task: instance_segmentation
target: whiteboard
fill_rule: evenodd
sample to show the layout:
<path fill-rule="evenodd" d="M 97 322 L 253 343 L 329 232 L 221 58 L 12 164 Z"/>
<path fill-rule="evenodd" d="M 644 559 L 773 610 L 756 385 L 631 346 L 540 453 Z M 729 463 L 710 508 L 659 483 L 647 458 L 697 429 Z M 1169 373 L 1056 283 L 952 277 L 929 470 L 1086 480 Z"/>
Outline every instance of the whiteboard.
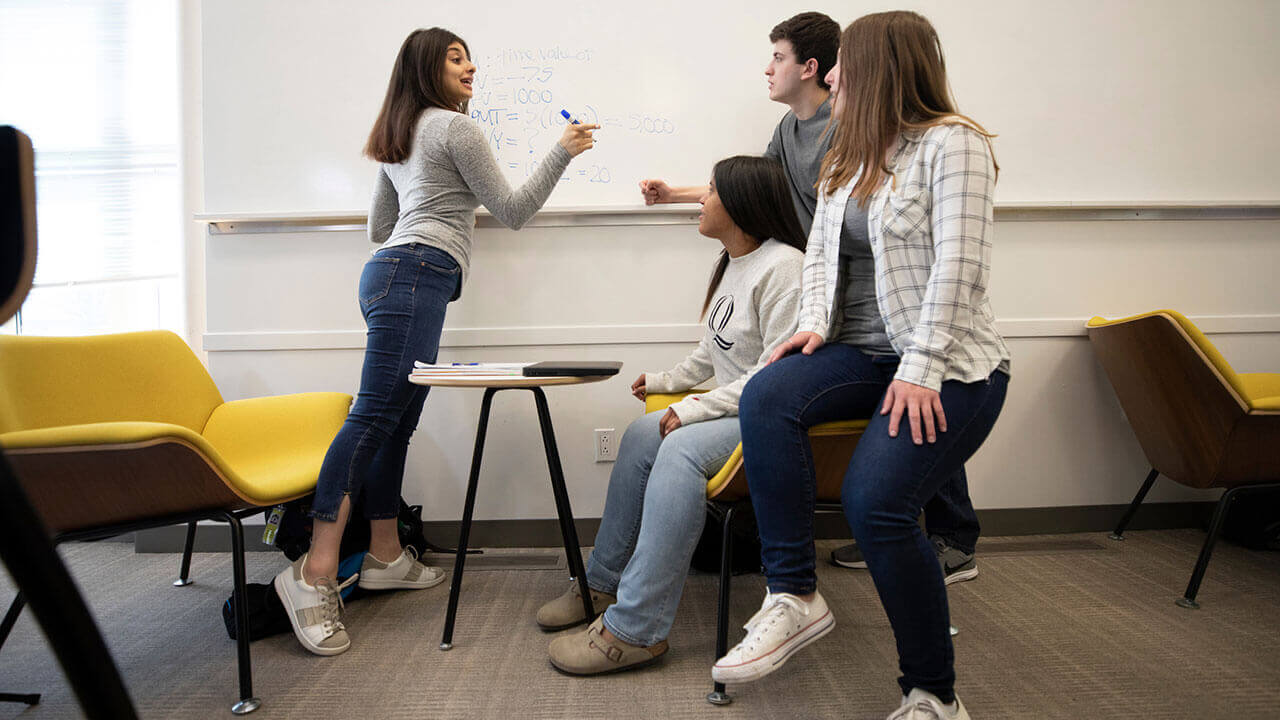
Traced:
<path fill-rule="evenodd" d="M 561 108 L 603 125 L 596 148 L 575 159 L 548 202 L 548 207 L 615 207 L 639 204 L 638 179 L 660 176 L 678 184 L 704 183 L 715 160 L 735 153 L 761 153 L 786 106 L 769 101 L 763 71 L 771 50 L 767 32 L 779 21 L 803 10 L 823 10 L 844 26 L 858 15 L 886 8 L 870 3 L 719 2 L 547 3 L 512 0 L 462 1 L 218 0 L 202 4 L 202 128 L 205 213 L 342 212 L 367 208 L 376 165 L 359 154 L 384 94 L 395 54 L 406 34 L 416 27 L 445 26 L 467 40 L 479 70 L 471 110 L 512 184 L 522 182 L 559 136 Z M 994 144 L 1002 168 L 996 202 L 1274 202 L 1280 199 L 1280 132 L 1280 53 L 1272 35 L 1280 25 L 1280 2 L 1233 0 L 1207 7 L 1193 1 L 1044 3 L 1007 0 L 956 3 L 939 0 L 898 5 L 924 13 L 938 27 L 959 108 L 999 135 Z"/>

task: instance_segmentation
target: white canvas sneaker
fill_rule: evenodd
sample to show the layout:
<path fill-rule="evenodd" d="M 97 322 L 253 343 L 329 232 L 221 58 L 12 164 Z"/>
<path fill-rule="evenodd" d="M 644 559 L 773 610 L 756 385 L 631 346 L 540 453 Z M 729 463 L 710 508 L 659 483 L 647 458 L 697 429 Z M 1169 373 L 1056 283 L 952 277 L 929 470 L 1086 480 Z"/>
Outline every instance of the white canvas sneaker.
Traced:
<path fill-rule="evenodd" d="M 445 573 L 441 568 L 425 565 L 417 560 L 417 551 L 412 547 L 405 547 L 399 557 L 390 563 L 386 563 L 376 558 L 370 553 L 366 553 L 360 569 L 358 587 L 369 590 L 422 589 L 437 585 L 445 579 Z"/>
<path fill-rule="evenodd" d="M 786 593 L 767 594 L 761 608 L 744 626 L 747 636 L 714 664 L 712 671 L 713 680 L 722 683 L 739 683 L 757 680 L 779 668 L 796 652 L 831 631 L 836 623 L 821 595 L 816 593 L 813 599 L 807 603 L 794 595 Z"/>
<path fill-rule="evenodd" d="M 904 697 L 901 706 L 888 716 L 887 720 L 970 720 L 970 716 L 957 695 L 954 708 L 950 708 L 944 704 L 933 694 L 918 688 L 913 688 L 909 695 Z"/>
<path fill-rule="evenodd" d="M 297 638 L 304 648 L 317 655 L 330 656 L 344 653 L 350 646 L 350 639 L 341 620 L 344 607 L 340 592 L 358 579 L 358 573 L 339 585 L 328 578 L 319 578 L 314 586 L 306 583 L 303 577 L 302 568 L 308 556 L 304 555 L 274 577 L 274 587 L 283 604 Z"/>

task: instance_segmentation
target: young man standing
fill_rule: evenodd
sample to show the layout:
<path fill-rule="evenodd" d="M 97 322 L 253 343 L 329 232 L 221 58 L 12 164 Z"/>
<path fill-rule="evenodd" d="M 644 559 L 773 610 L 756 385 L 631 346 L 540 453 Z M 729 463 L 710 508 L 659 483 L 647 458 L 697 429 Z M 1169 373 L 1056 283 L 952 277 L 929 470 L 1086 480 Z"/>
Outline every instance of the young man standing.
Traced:
<path fill-rule="evenodd" d="M 810 230 L 816 206 L 816 183 L 822 159 L 829 147 L 830 89 L 824 78 L 835 63 L 839 47 L 840 25 L 823 13 L 805 11 L 782 22 L 771 30 L 772 56 L 765 69 L 770 99 L 790 107 L 777 126 L 763 155 L 778 160 L 785 170 L 797 216 L 807 236 Z M 962 471 L 923 506 L 925 521 L 947 584 L 973 579 L 977 574 L 974 553 L 979 527 Z M 646 179 L 639 183 L 646 204 L 695 202 L 707 192 L 707 185 L 673 186 L 660 179 Z M 832 551 L 831 563 L 845 568 L 867 568 L 857 544 L 850 544 Z"/>
<path fill-rule="evenodd" d="M 771 100 L 785 104 L 790 108 L 776 128 L 763 155 L 779 161 L 785 170 L 798 217 L 807 237 L 817 202 L 815 184 L 821 161 L 829 145 L 829 134 L 825 133 L 830 117 L 829 88 L 824 79 L 835 62 L 839 44 L 840 26 L 823 13 L 805 12 L 778 24 L 769 35 L 773 47 L 771 59 L 765 70 Z M 639 182 L 646 204 L 696 202 L 708 190 L 706 185 L 672 187 L 662 179 L 649 179 Z"/>

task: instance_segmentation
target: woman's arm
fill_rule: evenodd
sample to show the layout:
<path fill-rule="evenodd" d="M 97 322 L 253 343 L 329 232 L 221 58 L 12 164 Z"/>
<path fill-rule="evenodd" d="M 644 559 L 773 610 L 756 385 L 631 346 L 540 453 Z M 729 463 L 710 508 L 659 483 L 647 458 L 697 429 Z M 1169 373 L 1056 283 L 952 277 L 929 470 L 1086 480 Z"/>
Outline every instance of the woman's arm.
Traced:
<path fill-rule="evenodd" d="M 380 164 L 376 175 L 370 210 L 367 223 L 369 239 L 374 243 L 379 245 L 385 242 L 393 231 L 399 215 L 399 204 L 398 193 L 385 171 L 385 167 Z"/>
<path fill-rule="evenodd" d="M 705 335 L 692 353 L 678 365 L 666 372 L 645 374 L 645 392 L 664 393 L 682 392 L 690 389 L 713 376 L 714 370 L 710 355 L 705 346 L 706 340 Z"/>
<path fill-rule="evenodd" d="M 479 127 L 466 116 L 460 115 L 450 121 L 446 144 L 452 160 L 470 189 L 487 209 L 508 228 L 519 229 L 543 206 L 573 156 L 560 142 L 556 143 L 527 181 L 517 189 L 513 191 L 503 175 Z M 578 125 L 580 133 L 595 127 Z"/>
<path fill-rule="evenodd" d="M 763 350 L 755 365 L 748 371 L 732 382 L 702 394 L 689 396 L 669 407 L 683 425 L 737 414 L 742 391 L 749 380 L 762 368 L 769 363 L 774 348 L 791 336 L 795 330 L 800 300 L 800 289 L 794 286 L 794 270 L 789 274 L 790 282 L 783 282 L 782 273 L 774 275 L 770 284 L 761 294 L 759 305 L 760 325 L 763 343 Z"/>
<path fill-rule="evenodd" d="M 895 378 L 936 391 L 940 389 L 951 349 L 955 344 L 964 342 L 971 332 L 976 300 L 984 297 L 989 273 L 991 246 L 990 239 L 994 184 L 994 173 L 988 145 L 984 137 L 967 125 L 954 125 L 933 160 L 931 185 L 932 197 L 931 224 L 934 259 L 923 296 L 919 318 L 914 327 Z"/>

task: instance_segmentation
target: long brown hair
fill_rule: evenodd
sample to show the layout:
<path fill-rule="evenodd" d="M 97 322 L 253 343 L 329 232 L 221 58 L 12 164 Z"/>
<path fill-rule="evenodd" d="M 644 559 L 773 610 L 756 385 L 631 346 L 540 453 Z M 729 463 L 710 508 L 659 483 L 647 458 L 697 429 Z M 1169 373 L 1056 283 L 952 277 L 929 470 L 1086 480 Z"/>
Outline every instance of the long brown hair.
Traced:
<path fill-rule="evenodd" d="M 451 103 L 443 89 L 443 76 L 448 47 L 455 42 L 461 44 L 468 57 L 470 52 L 466 42 L 450 31 L 439 27 L 412 31 L 402 44 L 397 56 L 383 103 L 363 151 L 366 156 L 383 163 L 399 163 L 408 158 L 412 149 L 414 131 L 418 119 L 425 108 L 433 106 L 466 114 L 469 102 Z"/>
<path fill-rule="evenodd" d="M 806 239 L 794 207 L 785 173 L 780 163 L 774 159 L 754 156 L 734 156 L 717 161 L 712 173 L 716 191 L 725 210 L 734 224 L 748 236 L 761 242 L 771 238 L 805 252 Z M 705 316 L 730 260 L 727 250 L 722 250 L 712 274 L 702 311 Z"/>
<path fill-rule="evenodd" d="M 893 11 L 866 15 L 855 20 L 842 32 L 839 55 L 841 110 L 835 121 L 830 150 L 823 158 L 819 178 L 827 183 L 826 192 L 828 198 L 862 170 L 851 195 L 862 208 L 892 172 L 885 157 L 890 143 L 905 129 L 923 129 L 942 124 L 965 124 L 985 137 L 990 151 L 990 138 L 995 136 L 972 119 L 958 112 L 947 81 L 943 52 L 936 31 L 924 16 L 911 11 Z M 999 167 L 991 157 L 997 176 Z"/>

